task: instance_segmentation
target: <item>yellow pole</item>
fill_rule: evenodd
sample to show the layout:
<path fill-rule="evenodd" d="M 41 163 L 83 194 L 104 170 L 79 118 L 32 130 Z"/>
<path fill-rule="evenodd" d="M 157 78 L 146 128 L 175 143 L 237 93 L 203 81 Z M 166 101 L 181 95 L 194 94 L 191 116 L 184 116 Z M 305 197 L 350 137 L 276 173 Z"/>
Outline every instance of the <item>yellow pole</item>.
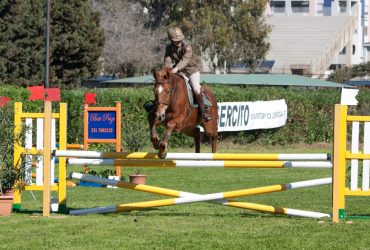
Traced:
<path fill-rule="evenodd" d="M 273 185 L 271 186 L 253 188 L 226 192 L 220 193 L 222 199 L 233 198 L 252 195 L 268 193 L 274 192 L 285 191 L 285 185 Z M 168 206 L 180 204 L 184 204 L 182 202 L 176 203 L 176 199 L 170 199 L 156 200 L 152 201 L 140 202 L 125 204 L 117 205 L 116 212 L 128 211 L 156 207 Z M 241 204 L 230 202 L 230 206 L 241 207 L 244 205 L 245 209 L 249 206 L 245 204 Z M 259 209 L 256 207 L 254 208 L 257 210 Z"/>
<path fill-rule="evenodd" d="M 44 106 L 44 146 L 43 155 L 44 161 L 43 178 L 44 176 L 43 185 L 43 216 L 46 217 L 50 217 L 50 188 L 51 190 L 50 178 L 51 170 L 50 172 L 51 150 L 51 125 L 52 109 L 51 102 L 47 101 L 45 101 Z"/>
<path fill-rule="evenodd" d="M 166 195 L 174 197 L 180 197 L 181 191 L 171 189 L 163 188 L 152 186 L 139 184 L 135 184 L 119 181 L 117 183 L 117 187 L 140 191 L 157 194 Z M 283 208 L 265 205 L 250 203 L 233 201 L 229 199 L 226 204 L 228 206 L 249 209 L 259 211 L 274 213 L 281 214 L 287 214 L 287 209 Z M 265 187 L 259 188 L 261 192 L 264 189 L 265 192 L 269 192 L 269 190 L 273 190 L 272 192 L 282 191 L 286 189 L 281 185 L 275 185 L 275 190 L 271 187 Z M 153 201 L 150 203 L 144 203 L 144 207 L 142 203 L 135 203 L 138 204 L 140 205 L 131 209 L 138 209 L 138 207 L 143 208 L 147 208 L 153 204 Z M 125 211 L 129 210 L 127 205 L 123 206 L 121 211 Z M 172 206 L 173 201 L 167 203 Z M 154 203 L 157 206 L 161 203 Z"/>
<path fill-rule="evenodd" d="M 117 181 L 117 187 L 129 189 L 133 190 L 140 191 L 157 194 L 166 195 L 174 197 L 180 197 L 180 193 L 182 192 L 175 190 L 171 189 L 163 188 L 152 186 L 140 184 L 134 184 L 132 183 L 119 181 L 118 183 Z"/>
<path fill-rule="evenodd" d="M 278 214 L 287 214 L 287 209 L 285 208 L 271 206 L 267 205 L 251 203 L 243 202 L 232 201 L 228 201 L 227 204 L 229 206 L 247 209 L 264 212 L 266 212 Z"/>
<path fill-rule="evenodd" d="M 64 157 L 59 157 L 59 165 L 58 186 L 58 193 L 59 211 L 61 212 L 65 212 L 66 210 L 66 199 L 67 195 L 66 184 L 66 158 Z M 66 149 L 67 145 L 67 104 L 65 103 L 60 103 L 59 118 L 59 149 L 62 149 L 60 150 Z"/>
<path fill-rule="evenodd" d="M 343 105 L 335 104 L 334 130 L 334 146 L 333 144 L 334 151 L 333 155 L 334 159 L 333 170 L 333 193 L 332 197 L 333 217 L 333 222 L 339 223 L 339 219 L 344 218 L 345 200 L 344 190 L 345 190 L 346 151 L 347 120 L 347 106 Z"/>
<path fill-rule="evenodd" d="M 14 157 L 13 155 L 14 162 L 14 166 L 17 172 L 19 172 L 21 167 L 22 161 L 21 157 L 22 147 L 20 143 L 21 143 L 18 139 L 20 134 L 22 130 L 22 123 L 21 119 L 22 113 L 22 103 L 20 102 L 15 102 L 14 107 Z M 14 194 L 13 209 L 16 210 L 21 210 L 21 191 L 19 186 L 14 190 Z M 19 183 L 20 179 L 16 184 L 16 185 L 21 183 Z"/>

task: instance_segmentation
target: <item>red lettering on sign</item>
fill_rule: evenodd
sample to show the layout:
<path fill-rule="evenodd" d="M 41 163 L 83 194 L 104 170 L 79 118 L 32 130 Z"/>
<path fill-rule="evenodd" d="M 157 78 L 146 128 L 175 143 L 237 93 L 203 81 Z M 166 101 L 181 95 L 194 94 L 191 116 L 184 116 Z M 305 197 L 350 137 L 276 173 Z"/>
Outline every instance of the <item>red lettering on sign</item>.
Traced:
<path fill-rule="evenodd" d="M 102 117 L 99 117 L 99 115 L 94 113 L 90 115 L 90 121 L 102 121 Z"/>
<path fill-rule="evenodd" d="M 115 117 L 111 117 L 111 114 L 107 113 L 106 112 L 103 116 L 103 121 L 108 121 L 110 125 L 111 124 L 115 122 Z"/>

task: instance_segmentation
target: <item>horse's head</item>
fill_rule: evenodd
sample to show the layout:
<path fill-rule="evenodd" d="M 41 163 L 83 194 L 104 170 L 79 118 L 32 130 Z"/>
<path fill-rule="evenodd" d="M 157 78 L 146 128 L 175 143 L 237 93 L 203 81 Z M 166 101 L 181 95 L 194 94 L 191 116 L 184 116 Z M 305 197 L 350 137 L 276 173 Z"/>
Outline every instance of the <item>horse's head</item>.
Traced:
<path fill-rule="evenodd" d="M 173 73 L 172 73 L 170 68 L 162 68 L 164 69 L 154 71 L 153 74 L 155 80 L 155 84 L 153 89 L 155 98 L 155 110 L 154 110 L 156 117 L 156 119 L 160 121 L 164 121 L 165 119 L 165 114 L 169 105 L 170 105 L 172 93 L 173 91 Z"/>

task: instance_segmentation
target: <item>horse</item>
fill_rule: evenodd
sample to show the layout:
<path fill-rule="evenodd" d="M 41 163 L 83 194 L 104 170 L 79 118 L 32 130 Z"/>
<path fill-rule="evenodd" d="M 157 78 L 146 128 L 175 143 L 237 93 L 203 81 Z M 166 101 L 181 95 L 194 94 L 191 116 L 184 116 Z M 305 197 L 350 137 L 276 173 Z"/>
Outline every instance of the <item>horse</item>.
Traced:
<path fill-rule="evenodd" d="M 188 96 L 186 83 L 183 77 L 178 74 L 172 73 L 171 68 L 166 67 L 159 70 L 154 70 L 153 75 L 155 80 L 153 90 L 155 98 L 154 106 L 151 112 L 149 112 L 147 117 L 150 129 L 150 139 L 154 149 L 158 150 L 158 157 L 162 159 L 166 157 L 169 139 L 173 131 L 180 132 L 194 138 L 195 149 L 195 153 L 200 153 L 200 130 L 198 125 L 202 126 L 207 137 L 211 139 L 212 153 L 216 153 L 217 148 L 218 128 L 217 123 L 218 119 L 217 102 L 211 90 L 206 87 L 202 87 L 203 92 L 212 105 L 207 109 L 211 116 L 211 120 L 205 122 L 198 107 L 191 107 Z M 157 132 L 156 127 L 161 125 L 166 126 L 162 140 L 160 142 Z"/>

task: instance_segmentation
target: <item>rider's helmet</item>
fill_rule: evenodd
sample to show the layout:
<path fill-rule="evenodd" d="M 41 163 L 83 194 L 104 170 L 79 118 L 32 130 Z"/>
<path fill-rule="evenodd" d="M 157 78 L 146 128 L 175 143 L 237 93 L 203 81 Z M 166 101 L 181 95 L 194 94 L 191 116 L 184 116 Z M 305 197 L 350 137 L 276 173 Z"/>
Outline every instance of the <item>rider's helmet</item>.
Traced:
<path fill-rule="evenodd" d="M 184 36 L 182 32 L 179 28 L 175 27 L 173 27 L 168 30 L 168 39 L 172 41 L 182 41 L 184 38 Z"/>

